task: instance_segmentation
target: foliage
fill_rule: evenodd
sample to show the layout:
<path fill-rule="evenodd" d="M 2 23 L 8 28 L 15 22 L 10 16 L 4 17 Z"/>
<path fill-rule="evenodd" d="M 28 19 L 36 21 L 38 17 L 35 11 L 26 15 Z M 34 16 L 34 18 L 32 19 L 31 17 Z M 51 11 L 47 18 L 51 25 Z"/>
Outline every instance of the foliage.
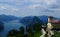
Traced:
<path fill-rule="evenodd" d="M 23 34 L 24 34 L 25 29 L 24 28 L 22 25 L 20 28 L 20 33 Z"/>
<path fill-rule="evenodd" d="M 18 35 L 18 31 L 14 29 L 13 29 L 9 31 L 7 35 L 7 37 L 10 36 L 16 36 L 17 33 Z"/>
<path fill-rule="evenodd" d="M 54 31 L 54 35 L 51 37 L 60 37 L 60 32 L 56 31 Z"/>
<path fill-rule="evenodd" d="M 4 30 L 4 23 L 0 21 L 0 32 Z"/>
<path fill-rule="evenodd" d="M 0 37 L 3 37 L 1 35 L 0 33 Z"/>
<path fill-rule="evenodd" d="M 34 37 L 40 37 L 42 35 L 41 32 L 42 31 L 39 31 L 34 33 Z"/>
<path fill-rule="evenodd" d="M 40 29 L 41 31 L 41 25 L 39 23 L 35 23 L 32 27 L 28 27 L 26 28 L 26 32 L 25 34 L 25 30 L 23 26 L 19 28 L 19 31 L 14 29 L 10 30 L 7 35 L 7 37 L 40 37 L 41 33 Z M 33 31 L 34 29 L 35 31 L 36 32 Z M 32 31 L 32 29 L 33 29 L 33 30 Z"/>
<path fill-rule="evenodd" d="M 39 23 L 35 23 L 32 28 L 33 28 L 34 31 L 40 31 L 42 27 Z"/>
<path fill-rule="evenodd" d="M 31 33 L 32 31 L 33 30 L 29 27 L 27 27 L 26 30 L 27 33 Z"/>

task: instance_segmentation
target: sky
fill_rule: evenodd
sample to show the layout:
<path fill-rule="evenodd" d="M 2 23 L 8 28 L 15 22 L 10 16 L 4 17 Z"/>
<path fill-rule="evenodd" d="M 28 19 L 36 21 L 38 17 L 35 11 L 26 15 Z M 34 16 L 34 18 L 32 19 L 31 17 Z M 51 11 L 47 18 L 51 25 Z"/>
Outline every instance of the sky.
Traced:
<path fill-rule="evenodd" d="M 0 16 L 2 14 L 9 15 L 13 15 L 19 17 L 32 16 L 39 16 L 44 15 L 51 16 L 60 17 L 60 0 L 0 0 Z"/>

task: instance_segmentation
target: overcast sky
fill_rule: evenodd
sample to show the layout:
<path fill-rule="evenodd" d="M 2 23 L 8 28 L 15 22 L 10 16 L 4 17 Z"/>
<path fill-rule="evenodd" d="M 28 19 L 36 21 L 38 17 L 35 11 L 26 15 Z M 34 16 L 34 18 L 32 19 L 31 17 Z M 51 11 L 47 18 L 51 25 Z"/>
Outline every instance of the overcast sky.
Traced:
<path fill-rule="evenodd" d="M 51 16 L 60 17 L 60 0 L 0 0 L 0 15 L 3 14 L 8 15 L 12 15 L 20 17 L 31 16 L 37 16 L 46 15 Z"/>

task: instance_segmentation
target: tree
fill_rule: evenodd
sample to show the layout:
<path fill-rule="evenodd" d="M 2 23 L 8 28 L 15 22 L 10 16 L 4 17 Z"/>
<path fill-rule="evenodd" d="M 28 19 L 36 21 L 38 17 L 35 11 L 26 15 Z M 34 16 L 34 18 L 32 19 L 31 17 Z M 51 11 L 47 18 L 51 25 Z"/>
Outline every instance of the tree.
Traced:
<path fill-rule="evenodd" d="M 32 28 L 28 26 L 27 28 L 26 26 L 26 31 L 27 33 L 31 33 L 32 32 Z"/>
<path fill-rule="evenodd" d="M 0 32 L 4 30 L 4 23 L 0 21 Z"/>
<path fill-rule="evenodd" d="M 4 29 L 4 23 L 0 21 L 0 32 L 2 32 Z M 1 33 L 0 35 L 0 37 L 2 37 Z"/>
<path fill-rule="evenodd" d="M 31 32 L 31 28 L 29 27 L 25 30 L 30 33 Z"/>
<path fill-rule="evenodd" d="M 18 37 L 24 37 L 25 36 L 24 32 L 25 30 L 23 26 L 22 25 L 19 29 L 19 32 Z"/>
<path fill-rule="evenodd" d="M 19 33 L 17 30 L 13 29 L 9 31 L 7 35 L 7 37 L 12 36 L 10 37 L 15 36 L 17 36 L 15 35 Z"/>
<path fill-rule="evenodd" d="M 20 31 L 13 29 L 8 32 L 7 37 L 22 37 L 26 36 L 24 33 L 24 27 L 22 27 L 24 26 L 20 27 Z"/>
<path fill-rule="evenodd" d="M 33 37 L 34 33 L 32 30 L 32 29 L 29 25 L 27 28 L 26 26 L 27 37 Z"/>
<path fill-rule="evenodd" d="M 32 27 L 34 31 L 40 31 L 42 27 L 39 23 L 35 23 L 35 25 L 34 23 Z"/>
<path fill-rule="evenodd" d="M 25 29 L 24 28 L 22 25 L 20 28 L 20 33 L 23 34 L 24 34 Z"/>

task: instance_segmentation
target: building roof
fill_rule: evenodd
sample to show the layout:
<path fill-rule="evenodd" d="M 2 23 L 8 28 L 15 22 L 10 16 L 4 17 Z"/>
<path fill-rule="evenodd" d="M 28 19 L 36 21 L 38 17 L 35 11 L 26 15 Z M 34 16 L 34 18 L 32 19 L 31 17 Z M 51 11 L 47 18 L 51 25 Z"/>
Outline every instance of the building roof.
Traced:
<path fill-rule="evenodd" d="M 60 24 L 60 20 L 56 19 L 53 19 L 53 16 L 48 16 L 49 19 L 50 17 L 50 23 L 59 24 Z"/>
<path fill-rule="evenodd" d="M 59 24 L 60 24 L 60 20 L 51 20 L 50 22 L 52 23 Z"/>
<path fill-rule="evenodd" d="M 53 18 L 53 16 L 48 16 L 48 18 Z"/>

